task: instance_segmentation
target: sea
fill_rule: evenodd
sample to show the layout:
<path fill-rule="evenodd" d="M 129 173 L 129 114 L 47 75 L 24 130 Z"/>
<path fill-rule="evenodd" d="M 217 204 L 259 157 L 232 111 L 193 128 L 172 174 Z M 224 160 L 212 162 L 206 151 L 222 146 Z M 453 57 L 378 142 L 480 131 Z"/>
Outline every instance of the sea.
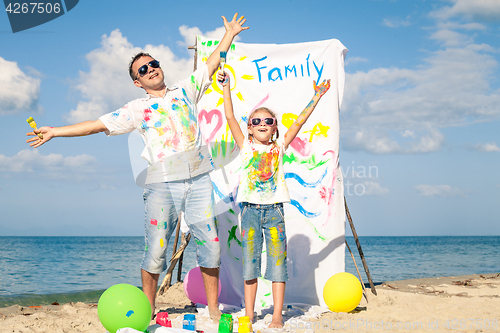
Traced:
<path fill-rule="evenodd" d="M 102 292 L 114 284 L 123 283 L 141 286 L 139 265 L 142 259 L 144 244 L 144 237 L 18 237 L 0 236 L 0 308 L 15 305 L 27 306 L 74 302 L 97 302 Z M 388 281 L 421 278 L 496 273 L 500 273 L 500 236 L 394 236 L 380 237 L 359 236 L 359 243 L 371 278 L 375 285 Z M 356 265 L 360 272 L 363 282 L 368 286 L 368 278 L 355 241 L 352 236 L 347 236 L 346 240 L 354 257 L 354 261 L 346 246 L 345 263 L 345 271 L 358 276 Z M 191 242 L 185 251 L 181 273 L 181 280 L 196 264 L 195 244 Z M 177 282 L 178 274 L 176 267 L 172 275 L 172 283 Z M 173 241 L 170 241 L 168 258 L 171 256 Z"/>

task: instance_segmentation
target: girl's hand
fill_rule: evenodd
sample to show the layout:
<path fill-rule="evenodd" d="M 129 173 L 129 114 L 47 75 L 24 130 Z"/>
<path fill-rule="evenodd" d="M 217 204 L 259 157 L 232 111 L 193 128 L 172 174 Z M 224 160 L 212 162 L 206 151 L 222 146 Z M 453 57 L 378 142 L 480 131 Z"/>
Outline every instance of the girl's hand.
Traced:
<path fill-rule="evenodd" d="M 217 74 L 217 81 L 222 84 L 223 88 L 224 87 L 229 84 L 229 75 L 227 73 L 220 71 L 218 71 Z"/>
<path fill-rule="evenodd" d="M 321 97 L 329 90 L 330 86 L 330 79 L 326 80 L 324 80 L 321 84 L 317 86 L 316 83 L 316 81 L 313 81 L 313 88 L 314 86 L 315 95 Z"/>

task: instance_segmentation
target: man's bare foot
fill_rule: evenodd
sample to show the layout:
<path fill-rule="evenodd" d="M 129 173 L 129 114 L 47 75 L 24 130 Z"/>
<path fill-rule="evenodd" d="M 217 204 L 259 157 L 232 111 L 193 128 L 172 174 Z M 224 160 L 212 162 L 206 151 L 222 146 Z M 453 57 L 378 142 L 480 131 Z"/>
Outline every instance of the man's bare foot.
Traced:
<path fill-rule="evenodd" d="M 218 308 L 213 308 L 215 309 L 209 309 L 209 313 L 210 317 L 214 322 L 219 323 L 221 316 L 222 313 L 221 312 Z"/>

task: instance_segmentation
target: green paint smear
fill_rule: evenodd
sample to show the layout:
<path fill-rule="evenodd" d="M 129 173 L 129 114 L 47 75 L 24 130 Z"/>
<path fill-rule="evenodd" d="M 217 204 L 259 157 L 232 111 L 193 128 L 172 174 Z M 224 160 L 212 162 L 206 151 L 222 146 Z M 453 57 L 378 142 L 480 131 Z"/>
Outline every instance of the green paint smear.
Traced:
<path fill-rule="evenodd" d="M 312 170 L 327 163 L 330 159 L 322 160 L 320 162 L 316 162 L 316 158 L 313 154 L 310 158 L 304 159 L 300 159 L 293 154 L 295 153 L 290 153 L 292 154 L 285 154 L 283 158 L 283 164 L 290 163 L 295 163 L 304 165 L 310 170 Z"/>
<path fill-rule="evenodd" d="M 196 80 L 194 75 L 192 75 L 191 78 L 191 83 L 195 86 L 197 91 L 201 90 L 200 89 L 199 85 L 198 84 L 197 80 Z"/>
<path fill-rule="evenodd" d="M 230 208 L 228 211 L 230 213 L 234 215 L 236 215 L 236 214 L 233 209 Z"/>
<path fill-rule="evenodd" d="M 206 241 L 202 241 L 195 239 L 195 241 L 197 244 L 198 245 L 203 246 Z"/>
<path fill-rule="evenodd" d="M 235 145 L 234 139 L 231 139 L 230 143 L 226 141 L 218 142 L 217 139 L 211 148 L 212 156 L 212 158 L 215 158 L 221 155 L 225 158 L 228 151 L 232 151 L 234 149 Z"/>

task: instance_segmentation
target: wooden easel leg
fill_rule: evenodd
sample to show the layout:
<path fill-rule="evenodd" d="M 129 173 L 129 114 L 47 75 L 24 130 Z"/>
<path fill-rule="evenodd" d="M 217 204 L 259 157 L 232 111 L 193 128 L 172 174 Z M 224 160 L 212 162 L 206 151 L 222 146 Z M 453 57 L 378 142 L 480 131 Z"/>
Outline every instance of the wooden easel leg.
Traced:
<path fill-rule="evenodd" d="M 365 259 L 355 228 L 346 202 L 345 196 L 344 195 L 344 200 L 346 212 L 353 236 L 355 240 L 363 265 L 373 294 L 377 295 L 377 293 L 370 274 L 369 271 L 368 266 Z"/>

